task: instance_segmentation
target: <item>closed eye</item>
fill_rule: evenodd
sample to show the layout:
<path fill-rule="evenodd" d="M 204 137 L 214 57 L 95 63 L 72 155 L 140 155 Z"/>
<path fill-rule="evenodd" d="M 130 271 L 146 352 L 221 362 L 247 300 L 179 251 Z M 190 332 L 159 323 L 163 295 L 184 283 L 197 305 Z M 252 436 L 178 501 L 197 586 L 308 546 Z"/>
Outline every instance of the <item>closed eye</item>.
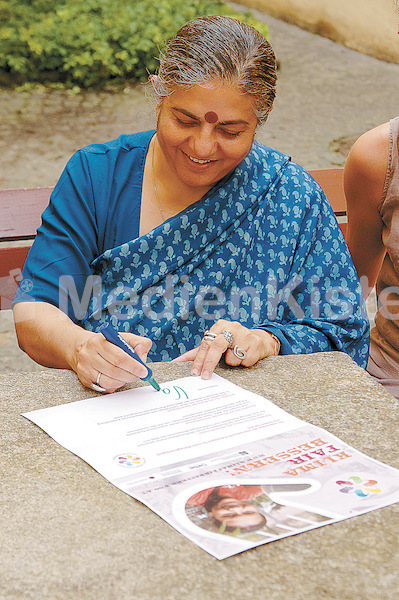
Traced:
<path fill-rule="evenodd" d="M 229 138 L 235 138 L 239 136 L 242 132 L 241 131 L 237 132 L 232 132 L 221 128 L 220 130 L 223 135 Z"/>
<path fill-rule="evenodd" d="M 184 127 L 192 127 L 199 124 L 198 123 L 197 121 L 188 120 L 190 121 L 185 121 L 175 116 L 175 118 L 178 124 Z"/>

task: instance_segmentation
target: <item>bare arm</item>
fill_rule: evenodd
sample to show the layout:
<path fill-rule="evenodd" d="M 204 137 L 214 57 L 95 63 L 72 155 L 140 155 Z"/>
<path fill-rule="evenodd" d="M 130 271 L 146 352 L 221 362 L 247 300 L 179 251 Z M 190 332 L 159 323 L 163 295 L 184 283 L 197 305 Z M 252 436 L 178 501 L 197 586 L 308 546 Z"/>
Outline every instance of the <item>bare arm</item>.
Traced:
<path fill-rule="evenodd" d="M 348 226 L 347 243 L 359 276 L 362 280 L 362 286 L 366 298 L 374 285 L 385 254 L 385 250 L 382 239 L 382 228 L 383 224 L 378 209 L 382 197 L 387 168 L 389 148 L 389 123 L 385 123 L 361 136 L 354 145 L 349 155 L 345 166 L 344 183 L 348 214 Z"/>
<path fill-rule="evenodd" d="M 93 334 L 74 324 L 66 315 L 53 305 L 42 302 L 23 302 L 15 304 L 13 309 L 15 326 L 20 347 L 35 361 L 47 367 L 71 369 L 75 359 L 74 354 L 80 346 L 91 338 Z"/>
<path fill-rule="evenodd" d="M 53 305 L 43 302 L 23 302 L 15 304 L 13 309 L 15 324 L 19 345 L 33 360 L 47 367 L 70 369 L 76 372 L 82 384 L 88 387 L 97 381 L 98 372 L 102 374 L 99 385 L 108 391 L 112 391 L 147 374 L 147 370 L 119 348 L 109 342 L 99 333 L 90 332 L 75 324 L 61 311 Z M 148 339 L 128 333 L 122 333 L 126 340 L 134 348 L 141 358 L 145 361 L 152 342 Z"/>

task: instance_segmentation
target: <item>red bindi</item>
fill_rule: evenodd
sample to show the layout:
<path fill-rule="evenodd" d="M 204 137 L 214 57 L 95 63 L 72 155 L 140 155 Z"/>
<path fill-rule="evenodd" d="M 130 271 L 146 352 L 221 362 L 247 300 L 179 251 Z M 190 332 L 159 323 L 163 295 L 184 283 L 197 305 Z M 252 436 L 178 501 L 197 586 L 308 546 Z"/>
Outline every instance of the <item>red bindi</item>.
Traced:
<path fill-rule="evenodd" d="M 218 121 L 218 117 L 216 113 L 213 111 L 208 111 L 205 115 L 204 117 L 207 122 L 210 123 L 215 123 Z"/>

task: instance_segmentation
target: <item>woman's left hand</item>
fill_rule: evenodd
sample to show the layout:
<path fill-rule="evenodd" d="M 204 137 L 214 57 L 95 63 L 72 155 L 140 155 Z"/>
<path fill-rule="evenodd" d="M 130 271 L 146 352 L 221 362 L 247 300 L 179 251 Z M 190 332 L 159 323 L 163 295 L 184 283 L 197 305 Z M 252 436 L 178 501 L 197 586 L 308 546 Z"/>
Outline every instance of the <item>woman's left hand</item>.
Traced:
<path fill-rule="evenodd" d="M 173 362 L 182 362 L 193 361 L 191 375 L 200 375 L 204 379 L 209 379 L 224 353 L 226 364 L 233 366 L 242 365 L 249 368 L 263 358 L 276 354 L 276 341 L 272 335 L 266 331 L 259 329 L 248 329 L 236 321 L 217 320 L 205 334 L 200 346 L 183 354 Z"/>

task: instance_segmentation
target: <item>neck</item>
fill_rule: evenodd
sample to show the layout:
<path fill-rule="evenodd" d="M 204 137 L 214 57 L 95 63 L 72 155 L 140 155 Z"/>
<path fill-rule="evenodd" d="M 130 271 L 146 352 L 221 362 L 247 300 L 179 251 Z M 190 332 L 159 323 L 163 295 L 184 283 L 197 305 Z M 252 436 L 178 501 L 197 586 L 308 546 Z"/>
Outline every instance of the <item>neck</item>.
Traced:
<path fill-rule="evenodd" d="M 165 158 L 161 147 L 155 134 L 151 142 L 153 144 L 152 151 L 152 163 L 154 186 L 157 199 L 159 203 L 162 216 L 169 217 L 183 210 L 200 199 L 213 186 L 205 187 L 194 187 L 187 185 L 181 180 L 170 166 Z"/>

